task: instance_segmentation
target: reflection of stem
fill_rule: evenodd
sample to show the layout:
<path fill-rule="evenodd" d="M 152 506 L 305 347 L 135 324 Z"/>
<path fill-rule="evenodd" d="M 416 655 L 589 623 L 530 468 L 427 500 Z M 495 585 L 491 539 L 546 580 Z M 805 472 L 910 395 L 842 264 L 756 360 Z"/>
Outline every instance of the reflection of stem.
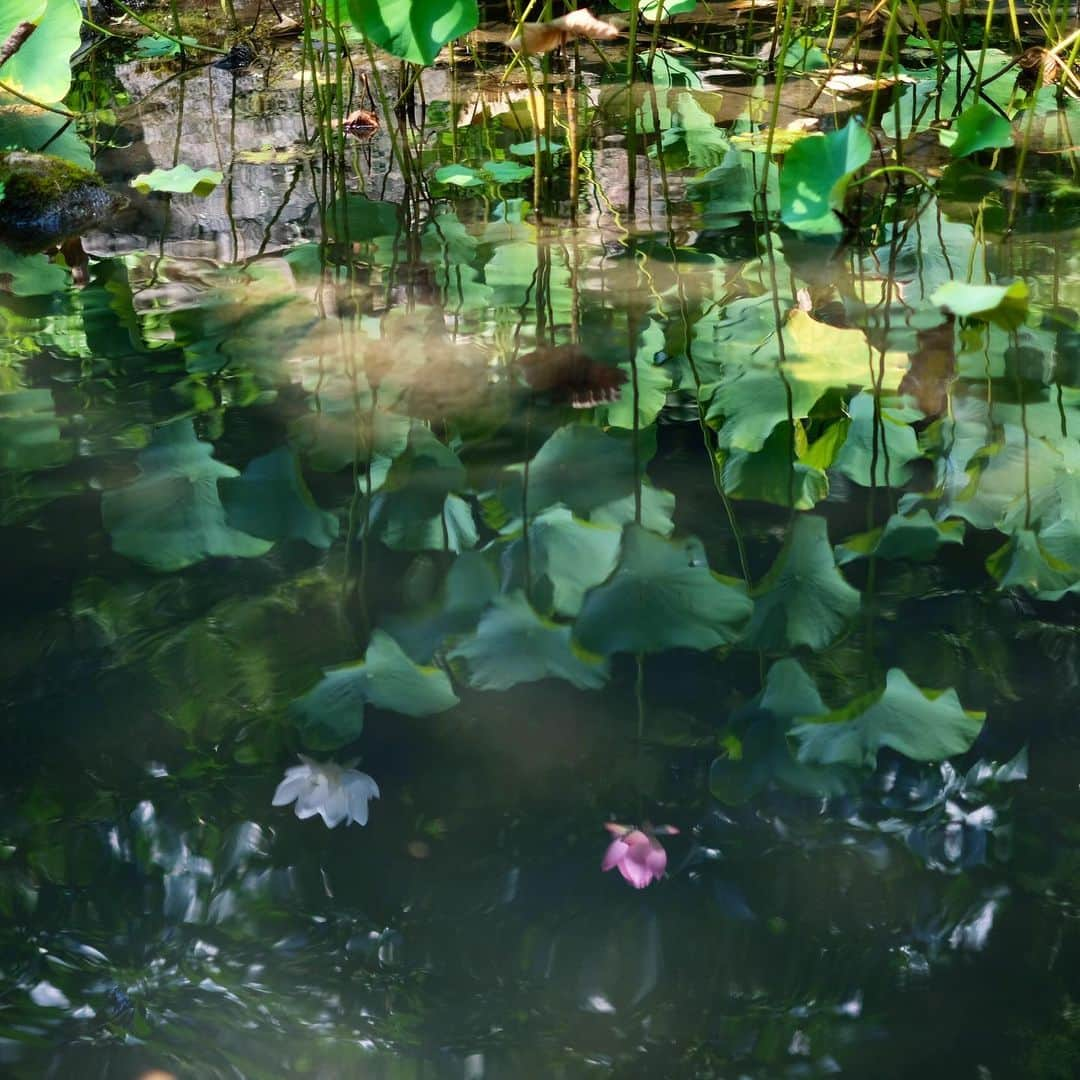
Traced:
<path fill-rule="evenodd" d="M 643 654 L 639 652 L 635 655 L 636 666 L 635 689 L 635 697 L 637 716 L 636 747 L 636 781 L 638 789 L 639 805 L 638 817 L 640 822 L 643 814 L 644 798 L 642 790 L 642 758 L 646 708 L 644 686 L 644 667 Z"/>
<path fill-rule="evenodd" d="M 793 401 L 793 392 L 785 370 L 786 358 L 786 347 L 783 335 L 783 316 L 780 310 L 773 238 L 772 231 L 767 231 L 765 235 L 767 250 L 767 258 L 770 274 L 771 293 L 777 346 L 777 372 L 784 386 L 788 424 L 788 502 L 791 518 L 795 515 L 795 473 L 796 451 L 795 420 Z"/>

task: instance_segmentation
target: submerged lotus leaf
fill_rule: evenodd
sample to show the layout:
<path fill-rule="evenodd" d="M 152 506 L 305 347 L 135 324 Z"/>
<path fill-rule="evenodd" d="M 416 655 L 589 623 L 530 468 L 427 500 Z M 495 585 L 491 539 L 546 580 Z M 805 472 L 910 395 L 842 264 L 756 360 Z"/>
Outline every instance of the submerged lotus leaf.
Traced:
<path fill-rule="evenodd" d="M 916 761 L 933 762 L 969 750 L 982 729 L 985 713 L 967 711 L 962 708 L 955 690 L 927 691 L 915 686 L 902 670 L 894 668 L 887 673 L 884 689 L 860 699 L 846 707 L 821 716 L 805 717 L 789 733 L 798 745 L 798 760 L 805 763 L 825 765 L 842 764 L 857 767 L 875 767 L 879 750 L 888 747 Z"/>
<path fill-rule="evenodd" d="M 418 424 L 410 432 L 406 452 L 392 460 L 379 492 L 373 498 L 369 509 L 358 524 L 361 534 L 366 522 L 370 536 L 397 550 L 464 550 L 476 545 L 478 535 L 470 504 L 453 491 L 465 487 L 467 478 L 465 468 L 452 450 L 436 438 L 428 428 Z"/>
<path fill-rule="evenodd" d="M 608 662 L 600 656 L 591 656 L 576 648 L 571 639 L 571 627 L 547 620 L 535 612 L 522 592 L 518 591 L 498 597 L 481 619 L 474 634 L 462 642 L 449 655 L 449 659 L 465 664 L 469 686 L 486 690 L 503 690 L 518 684 L 549 678 L 562 679 L 581 689 L 594 689 L 603 685 L 608 677 Z"/>
<path fill-rule="evenodd" d="M 611 578 L 588 593 L 576 626 L 576 638 L 589 651 L 607 655 L 619 652 L 644 653 L 659 652 L 678 647 L 706 650 L 731 643 L 740 635 L 750 617 L 753 604 L 741 589 L 709 570 L 701 543 L 693 538 L 679 542 L 667 540 L 633 524 L 624 530 L 618 565 Z"/>
<path fill-rule="evenodd" d="M 799 141 L 785 155 L 780 174 L 781 219 L 789 228 L 813 234 L 837 234 L 843 232 L 845 225 L 838 212 L 842 210 L 848 185 L 855 173 L 869 161 L 873 150 L 873 142 L 858 120 L 850 120 L 845 127 L 818 138 L 810 138 Z"/>
<path fill-rule="evenodd" d="M 439 668 L 422 666 L 413 662 L 390 635 L 382 630 L 375 630 L 363 661 L 328 670 L 312 690 L 294 702 L 292 708 L 305 744 L 317 749 L 332 749 L 352 741 L 362 733 L 365 704 L 413 717 L 433 715 L 451 708 L 458 702 L 446 673 Z"/>
<path fill-rule="evenodd" d="M 506 556 L 515 579 L 523 579 L 527 564 L 531 572 L 530 594 L 534 600 L 542 596 L 546 607 L 562 616 L 573 617 L 579 612 L 588 590 L 604 581 L 616 567 L 622 532 L 615 526 L 603 526 L 584 521 L 562 507 L 550 507 L 530 522 L 527 537 L 516 541 L 507 549 Z"/>
<path fill-rule="evenodd" d="M 770 570 L 754 591 L 754 609 L 747 635 L 748 643 L 756 648 L 777 651 L 802 646 L 815 650 L 824 649 L 836 638 L 860 608 L 860 594 L 843 577 L 837 568 L 824 518 L 802 514 L 796 518 L 787 542 Z"/>
<path fill-rule="evenodd" d="M 431 65 L 444 45 L 476 28 L 480 19 L 476 0 L 347 0 L 348 12 L 354 27 L 369 41 L 397 57 L 418 65 Z M 344 0 L 340 0 L 331 7 L 331 13 L 337 11 Z"/>
<path fill-rule="evenodd" d="M 275 541 L 290 539 L 304 540 L 316 548 L 328 548 L 338 534 L 340 526 L 334 514 L 319 510 L 305 482 L 295 452 L 285 445 L 250 462 L 240 477 L 223 479 L 219 485 L 230 525 L 252 535 Z"/>
<path fill-rule="evenodd" d="M 620 365 L 627 377 L 619 391 L 619 399 L 606 408 L 606 422 L 613 427 L 642 430 L 653 423 L 664 407 L 673 384 L 670 367 L 655 363 L 655 358 L 663 352 L 666 337 L 662 326 L 657 320 L 651 320 L 642 332 L 634 360 Z"/>
<path fill-rule="evenodd" d="M 921 561 L 931 560 L 944 544 L 963 544 L 965 528 L 962 521 L 936 522 L 924 507 L 911 515 L 893 514 L 883 526 L 848 538 L 836 547 L 837 563 L 842 565 L 860 558 L 872 556 L 876 558 Z"/>
<path fill-rule="evenodd" d="M 7 392 L 0 391 L 0 467 L 15 473 L 53 467 L 69 461 L 73 453 L 71 440 L 63 440 L 52 392 L 44 388 L 20 388 Z"/>
<path fill-rule="evenodd" d="M 104 528 L 110 533 L 115 551 L 163 572 L 180 569 L 210 557 L 251 557 L 265 554 L 273 543 L 230 527 L 218 491 L 217 480 L 239 475 L 234 468 L 212 459 L 213 445 L 198 440 L 191 420 L 180 420 L 156 429 L 151 444 L 137 455 L 141 475 L 131 484 L 108 491 L 101 497 Z"/>

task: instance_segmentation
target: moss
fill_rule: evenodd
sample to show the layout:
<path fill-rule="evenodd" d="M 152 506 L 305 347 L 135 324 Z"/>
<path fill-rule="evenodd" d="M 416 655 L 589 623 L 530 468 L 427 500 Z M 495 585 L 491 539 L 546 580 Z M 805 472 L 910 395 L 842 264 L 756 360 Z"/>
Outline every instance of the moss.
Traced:
<path fill-rule="evenodd" d="M 110 191 L 96 174 L 57 157 L 18 151 L 0 153 L 0 181 L 4 186 L 4 194 L 0 204 L 0 240 L 20 249 L 43 248 L 84 230 L 116 208 L 122 200 Z"/>

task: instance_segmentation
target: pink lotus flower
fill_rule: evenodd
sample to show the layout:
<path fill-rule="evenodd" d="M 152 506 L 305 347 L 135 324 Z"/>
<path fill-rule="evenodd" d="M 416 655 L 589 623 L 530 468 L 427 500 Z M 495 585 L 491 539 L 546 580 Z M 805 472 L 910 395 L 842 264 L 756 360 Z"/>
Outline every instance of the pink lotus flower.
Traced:
<path fill-rule="evenodd" d="M 608 821 L 604 826 L 616 837 L 609 846 L 602 862 L 602 870 L 607 871 L 616 867 L 625 880 L 638 889 L 644 888 L 664 875 L 667 862 L 667 853 L 656 838 L 657 834 L 673 835 L 679 831 L 671 826 L 650 827 L 646 825 L 641 829 Z"/>

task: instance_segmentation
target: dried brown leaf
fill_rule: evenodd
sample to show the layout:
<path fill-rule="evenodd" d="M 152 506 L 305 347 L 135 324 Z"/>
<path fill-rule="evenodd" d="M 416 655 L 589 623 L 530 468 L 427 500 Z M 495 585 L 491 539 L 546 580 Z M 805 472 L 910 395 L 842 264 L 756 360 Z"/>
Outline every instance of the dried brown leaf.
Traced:
<path fill-rule="evenodd" d="M 618 36 L 620 30 L 612 24 L 597 18 L 587 9 L 578 9 L 558 18 L 549 21 L 522 24 L 520 35 L 514 35 L 509 43 L 513 48 L 537 55 L 552 51 L 574 38 L 593 40 L 611 40 Z"/>
<path fill-rule="evenodd" d="M 299 21 L 287 16 L 280 16 L 278 21 L 269 31 L 269 35 L 273 37 L 283 38 L 287 37 L 298 36 L 302 33 L 303 26 Z"/>

